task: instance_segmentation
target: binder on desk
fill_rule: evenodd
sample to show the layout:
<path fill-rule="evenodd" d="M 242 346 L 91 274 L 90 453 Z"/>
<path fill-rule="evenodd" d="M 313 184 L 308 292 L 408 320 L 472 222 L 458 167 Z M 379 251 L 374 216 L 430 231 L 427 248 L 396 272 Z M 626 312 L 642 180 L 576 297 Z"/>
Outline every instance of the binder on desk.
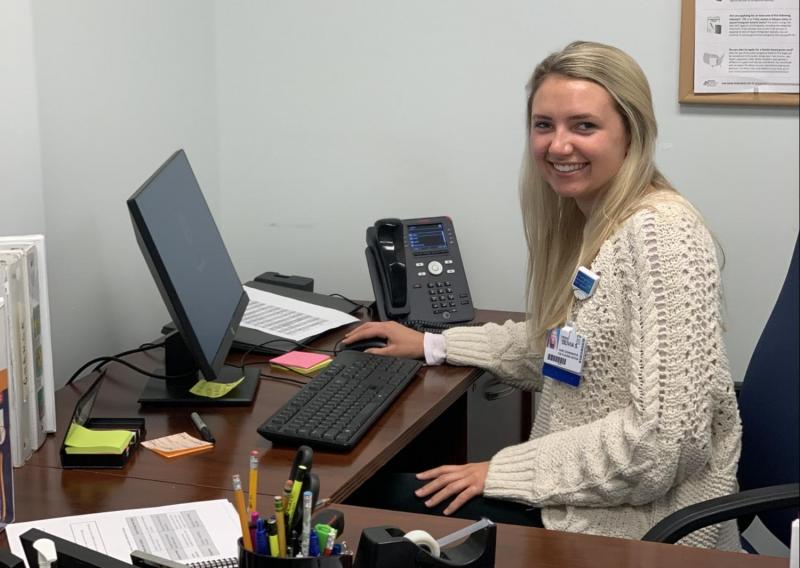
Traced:
<path fill-rule="evenodd" d="M 34 370 L 37 383 L 37 398 L 39 421 L 43 423 L 44 433 L 56 432 L 55 391 L 51 335 L 51 327 L 45 245 L 45 237 L 40 234 L 0 237 L 0 250 L 33 249 L 27 256 L 26 265 L 29 278 L 31 326 L 32 340 L 32 352 L 34 356 Z"/>
<path fill-rule="evenodd" d="M 20 251 L 0 251 L 0 295 L 4 299 L 5 317 L 0 323 L 4 328 L 8 358 L 9 424 L 10 430 L 12 463 L 14 467 L 19 467 L 32 455 L 33 449 L 32 434 L 29 421 L 31 399 L 26 365 L 23 351 L 24 343 L 24 297 L 25 289 L 23 272 L 24 256 Z"/>
<path fill-rule="evenodd" d="M 14 513 L 13 470 L 12 466 L 9 391 L 9 365 L 7 336 L 5 323 L 6 319 L 6 308 L 4 298 L 0 297 L 0 532 L 4 529 L 6 525 L 13 521 Z"/>
<path fill-rule="evenodd" d="M 39 301 L 37 268 L 35 247 L 31 244 L 0 248 L 0 255 L 8 257 L 14 256 L 16 262 L 22 265 L 22 285 L 11 290 L 8 306 L 16 312 L 17 337 L 20 347 L 23 384 L 23 405 L 26 409 L 24 415 L 20 417 L 20 421 L 28 421 L 29 439 L 33 452 L 44 443 L 46 435 L 44 420 L 43 368 L 41 354 L 41 332 L 39 312 Z"/>

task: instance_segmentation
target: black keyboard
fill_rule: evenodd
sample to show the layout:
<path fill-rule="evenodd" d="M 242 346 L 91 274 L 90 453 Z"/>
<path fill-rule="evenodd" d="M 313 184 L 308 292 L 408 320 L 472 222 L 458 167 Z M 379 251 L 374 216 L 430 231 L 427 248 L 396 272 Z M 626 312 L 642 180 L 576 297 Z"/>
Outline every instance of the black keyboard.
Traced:
<path fill-rule="evenodd" d="M 407 327 L 423 333 L 432 333 L 439 334 L 448 329 L 455 327 L 471 327 L 484 325 L 484 322 L 457 322 L 434 321 L 412 320 L 406 320 L 399 322 Z"/>
<path fill-rule="evenodd" d="M 305 444 L 315 447 L 336 450 L 349 450 L 360 440 L 370 427 L 388 408 L 392 402 L 411 381 L 422 366 L 420 361 L 375 355 L 356 351 L 343 351 L 328 366 L 301 388 L 299 392 L 258 428 L 259 434 L 272 441 L 294 445 Z"/>

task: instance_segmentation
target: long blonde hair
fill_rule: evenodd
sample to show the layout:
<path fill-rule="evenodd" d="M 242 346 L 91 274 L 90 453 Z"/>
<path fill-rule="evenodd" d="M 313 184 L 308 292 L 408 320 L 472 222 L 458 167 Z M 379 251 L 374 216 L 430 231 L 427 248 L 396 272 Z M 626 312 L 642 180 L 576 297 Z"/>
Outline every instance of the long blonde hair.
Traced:
<path fill-rule="evenodd" d="M 589 266 L 603 244 L 623 221 L 657 195 L 661 198 L 680 198 L 675 190 L 658 170 L 653 161 L 657 128 L 649 85 L 640 67 L 629 55 L 614 47 L 592 42 L 574 42 L 561 51 L 550 55 L 537 66 L 528 85 L 528 139 L 521 172 L 520 195 L 524 227 L 529 251 L 527 304 L 530 338 L 537 343 L 542 339 L 547 329 L 563 324 L 571 309 L 573 296 L 570 284 L 572 276 L 579 266 Z M 593 82 L 603 87 L 612 98 L 625 126 L 630 141 L 626 157 L 604 194 L 600 197 L 589 218 L 585 218 L 573 199 L 560 197 L 546 183 L 530 151 L 531 114 L 533 97 L 544 79 L 551 73 Z"/>

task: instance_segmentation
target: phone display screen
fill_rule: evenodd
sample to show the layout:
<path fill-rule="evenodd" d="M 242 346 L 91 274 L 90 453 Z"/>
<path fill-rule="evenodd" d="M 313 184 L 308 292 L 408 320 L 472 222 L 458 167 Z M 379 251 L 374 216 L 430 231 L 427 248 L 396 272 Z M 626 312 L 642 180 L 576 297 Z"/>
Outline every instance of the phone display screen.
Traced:
<path fill-rule="evenodd" d="M 414 254 L 429 254 L 434 253 L 447 252 L 448 248 L 447 241 L 443 225 L 440 222 L 435 224 L 417 225 L 410 225 L 407 227 L 408 235 L 408 244 Z"/>

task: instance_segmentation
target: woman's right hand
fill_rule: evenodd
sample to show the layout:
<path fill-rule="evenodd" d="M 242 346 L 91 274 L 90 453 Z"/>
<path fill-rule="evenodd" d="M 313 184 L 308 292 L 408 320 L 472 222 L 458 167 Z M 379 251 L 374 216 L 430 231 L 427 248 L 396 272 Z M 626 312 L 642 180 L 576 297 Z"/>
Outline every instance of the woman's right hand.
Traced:
<path fill-rule="evenodd" d="M 386 340 L 387 344 L 384 348 L 371 348 L 366 351 L 374 354 L 410 358 L 424 358 L 424 334 L 416 331 L 396 322 L 386 321 L 388 322 L 368 322 L 347 333 L 342 341 L 346 345 L 358 341 L 377 337 Z"/>

